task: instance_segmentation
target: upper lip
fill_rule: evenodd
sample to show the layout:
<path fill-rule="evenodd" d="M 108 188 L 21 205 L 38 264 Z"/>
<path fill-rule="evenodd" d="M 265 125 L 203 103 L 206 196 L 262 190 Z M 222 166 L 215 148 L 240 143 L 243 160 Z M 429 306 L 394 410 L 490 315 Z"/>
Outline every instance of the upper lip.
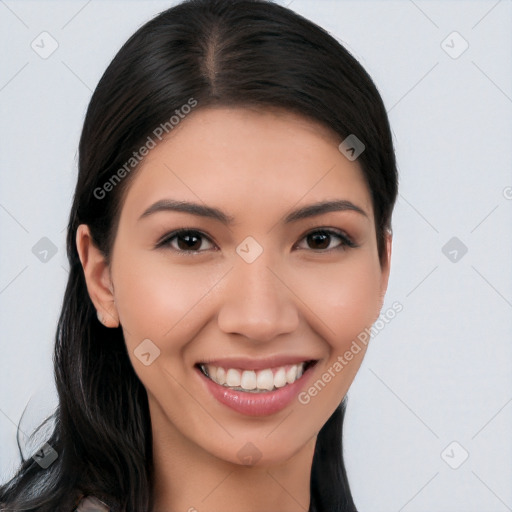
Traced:
<path fill-rule="evenodd" d="M 315 361 L 318 360 L 308 356 L 296 355 L 277 355 L 261 359 L 243 357 L 234 357 L 213 359 L 209 359 L 198 362 L 198 365 L 203 364 L 226 368 L 232 368 L 246 370 L 258 370 L 302 363 L 303 362 Z"/>

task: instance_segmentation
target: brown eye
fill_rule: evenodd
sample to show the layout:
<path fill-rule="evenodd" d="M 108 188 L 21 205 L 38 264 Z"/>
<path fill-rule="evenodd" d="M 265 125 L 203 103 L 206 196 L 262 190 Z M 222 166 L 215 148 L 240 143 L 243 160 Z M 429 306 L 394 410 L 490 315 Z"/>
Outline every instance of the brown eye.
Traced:
<path fill-rule="evenodd" d="M 178 248 L 181 250 L 199 250 L 201 246 L 201 237 L 194 234 L 180 234 L 175 237 L 177 241 Z"/>
<path fill-rule="evenodd" d="M 187 230 L 179 230 L 181 231 L 176 231 L 165 237 L 156 247 L 168 247 L 179 252 L 203 252 L 211 247 L 201 249 L 204 240 L 209 241 L 208 237 L 199 231 Z"/>
<path fill-rule="evenodd" d="M 331 241 L 331 237 L 329 234 L 321 232 L 317 232 L 307 236 L 308 243 L 312 249 L 327 249 L 329 246 Z"/>
<path fill-rule="evenodd" d="M 345 249 L 348 247 L 356 247 L 356 244 L 346 235 L 344 233 L 332 230 L 317 230 L 309 233 L 300 241 L 305 240 L 308 248 L 313 250 L 324 251 L 328 251 L 332 249 Z M 334 247 L 332 244 L 336 239 L 339 241 Z"/>

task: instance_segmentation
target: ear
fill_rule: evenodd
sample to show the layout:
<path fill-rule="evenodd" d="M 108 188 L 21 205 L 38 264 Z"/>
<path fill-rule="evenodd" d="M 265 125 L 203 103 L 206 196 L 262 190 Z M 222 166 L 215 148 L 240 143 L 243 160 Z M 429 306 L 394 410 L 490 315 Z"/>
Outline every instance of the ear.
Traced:
<path fill-rule="evenodd" d="M 80 224 L 77 230 L 76 237 L 76 245 L 79 256 L 84 272 L 88 293 L 97 311 L 99 321 L 104 325 L 108 327 L 119 327 L 119 318 L 115 302 L 113 285 L 111 279 L 109 267 L 102 252 L 94 245 L 89 228 L 86 224 Z"/>
<path fill-rule="evenodd" d="M 391 231 L 386 231 L 385 238 L 385 252 L 382 259 L 381 264 L 381 271 L 380 294 L 380 300 L 379 315 L 384 302 L 385 295 L 387 290 L 390 272 L 391 257 L 392 249 L 392 235 Z"/>

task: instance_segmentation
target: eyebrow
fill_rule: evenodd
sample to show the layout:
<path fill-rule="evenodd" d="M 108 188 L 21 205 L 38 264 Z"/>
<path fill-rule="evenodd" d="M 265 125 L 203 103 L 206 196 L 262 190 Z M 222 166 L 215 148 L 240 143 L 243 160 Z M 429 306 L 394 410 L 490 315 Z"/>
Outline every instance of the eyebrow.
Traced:
<path fill-rule="evenodd" d="M 219 221 L 225 225 L 233 225 L 235 218 L 216 208 L 197 203 L 185 201 L 179 201 L 171 199 L 162 199 L 149 206 L 138 219 L 140 220 L 158 212 L 167 211 L 174 211 L 188 213 L 194 215 L 213 219 Z M 368 218 L 367 213 L 360 207 L 347 200 L 333 200 L 329 201 L 323 201 L 311 204 L 293 211 L 286 216 L 284 220 L 286 224 L 307 218 L 321 215 L 327 213 L 337 211 L 354 211 Z"/>

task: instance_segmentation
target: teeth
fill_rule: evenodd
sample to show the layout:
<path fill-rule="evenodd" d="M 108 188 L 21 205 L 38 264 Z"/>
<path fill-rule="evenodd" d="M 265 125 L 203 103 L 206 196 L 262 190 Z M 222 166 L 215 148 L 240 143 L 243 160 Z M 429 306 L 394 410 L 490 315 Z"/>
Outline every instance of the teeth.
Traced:
<path fill-rule="evenodd" d="M 297 367 L 294 365 L 287 370 L 286 375 L 286 379 L 287 383 L 291 384 L 292 383 L 296 380 L 297 376 Z"/>
<path fill-rule="evenodd" d="M 226 385 L 235 387 L 240 386 L 241 382 L 241 376 L 239 371 L 235 369 L 228 369 L 226 376 Z"/>
<path fill-rule="evenodd" d="M 222 385 L 224 385 L 226 382 L 226 372 L 224 368 L 220 367 L 218 367 L 216 371 L 215 378 L 216 376 L 216 382 Z M 216 367 L 211 367 L 214 368 Z"/>
<path fill-rule="evenodd" d="M 283 387 L 287 384 L 286 373 L 285 369 L 281 367 L 277 371 L 274 376 L 274 384 L 276 388 L 279 388 Z"/>
<path fill-rule="evenodd" d="M 265 369 L 257 371 L 249 370 L 241 370 L 233 368 L 227 369 L 205 364 L 201 365 L 201 369 L 212 380 L 218 384 L 238 390 L 253 392 L 260 392 L 271 391 L 293 383 L 303 375 L 305 362 L 298 364 L 285 366 L 272 369 Z"/>
<path fill-rule="evenodd" d="M 242 373 L 240 386 L 245 389 L 250 390 L 256 389 L 257 385 L 257 381 L 256 374 L 254 371 L 245 371 Z"/>
<path fill-rule="evenodd" d="M 258 372 L 257 379 L 257 385 L 258 389 L 263 389 L 272 390 L 274 386 L 273 377 L 273 373 L 271 369 L 265 369 Z"/>

